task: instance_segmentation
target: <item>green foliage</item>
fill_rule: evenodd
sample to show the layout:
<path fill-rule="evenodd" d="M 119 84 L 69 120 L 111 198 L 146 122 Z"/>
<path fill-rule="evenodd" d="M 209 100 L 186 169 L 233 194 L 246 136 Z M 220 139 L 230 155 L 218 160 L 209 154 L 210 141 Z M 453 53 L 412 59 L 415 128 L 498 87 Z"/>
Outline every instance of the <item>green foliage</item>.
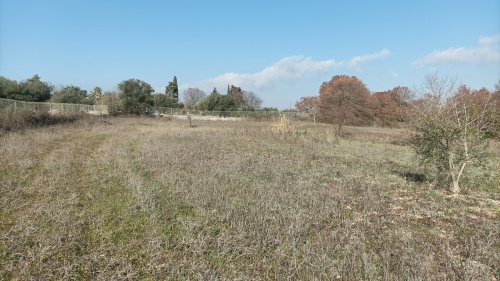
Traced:
<path fill-rule="evenodd" d="M 102 91 L 103 90 L 99 87 L 95 87 L 91 92 L 88 98 L 91 104 L 99 104 L 103 94 Z"/>
<path fill-rule="evenodd" d="M 20 93 L 23 98 L 24 96 L 26 101 L 31 101 L 40 102 L 49 101 L 51 92 L 54 88 L 46 82 L 41 81 L 40 77 L 38 75 L 34 75 L 33 77 L 27 80 L 21 82 L 19 85 L 21 91 Z"/>
<path fill-rule="evenodd" d="M 120 83 L 118 86 L 119 90 L 119 96 L 122 102 L 122 107 L 124 112 L 130 114 L 146 114 L 148 110 L 154 103 L 152 96 L 153 88 L 147 83 L 141 80 L 134 79 L 130 79 Z"/>
<path fill-rule="evenodd" d="M 172 99 L 176 99 L 178 102 L 178 88 L 177 79 L 175 75 L 173 78 L 173 81 L 169 82 L 168 86 L 166 86 L 165 93 L 166 96 Z"/>
<path fill-rule="evenodd" d="M 422 163 L 430 166 L 435 169 L 434 180 L 438 186 L 448 186 L 450 182 L 450 175 L 448 162 L 449 154 L 451 149 L 450 144 L 457 139 L 459 135 L 459 131 L 450 127 L 437 116 L 427 115 L 418 120 L 413 126 L 414 133 L 411 140 L 412 149 L 420 156 Z"/>
<path fill-rule="evenodd" d="M 266 111 L 264 112 L 271 111 L 279 111 L 277 108 L 273 107 L 264 107 L 257 110 L 258 111 Z"/>
<path fill-rule="evenodd" d="M 483 131 L 470 126 L 466 128 L 449 116 L 437 115 L 430 115 L 421 118 L 413 127 L 414 133 L 411 140 L 412 147 L 417 154 L 421 157 L 422 162 L 433 168 L 435 172 L 434 177 L 436 185 L 446 187 L 450 186 L 455 176 L 458 185 L 459 183 L 462 166 L 477 164 L 481 164 L 481 160 L 487 155 L 484 152 L 488 142 L 487 136 Z"/>
<path fill-rule="evenodd" d="M 196 105 L 196 109 L 200 110 L 219 111 L 235 111 L 238 109 L 236 105 L 235 101 L 232 96 L 226 95 L 222 95 L 217 92 L 214 87 L 214 91 L 205 99 L 200 102 Z"/>
<path fill-rule="evenodd" d="M 178 99 L 168 96 L 164 94 L 157 93 L 152 95 L 153 99 L 154 106 L 157 107 L 179 108 L 183 108 L 183 104 L 178 102 Z"/>
<path fill-rule="evenodd" d="M 466 87 L 455 88 L 453 82 L 447 79 L 441 79 L 434 75 L 427 77 L 425 86 L 429 92 L 426 97 L 419 102 L 412 123 L 413 134 L 411 142 L 413 149 L 421 158 L 423 162 L 435 169 L 435 182 L 441 186 L 449 186 L 451 192 L 456 193 L 460 192 L 460 180 L 467 168 L 475 164 L 480 164 L 485 155 L 485 150 L 493 123 L 493 112 L 489 110 L 489 99 L 477 101 L 477 96 Z"/>
<path fill-rule="evenodd" d="M 31 78 L 26 80 L 19 83 L 13 80 L 10 80 L 4 77 L 0 77 L 0 98 L 14 99 L 17 100 L 35 102 L 43 102 L 49 100 L 53 87 L 46 82 L 41 81 L 40 77 L 37 75 L 35 75 Z"/>
<path fill-rule="evenodd" d="M 238 109 L 241 111 L 246 112 L 252 111 L 256 111 L 257 110 L 253 107 L 249 106 L 245 106 Z"/>
<path fill-rule="evenodd" d="M 52 97 L 50 101 L 56 103 L 62 103 L 83 104 L 88 104 L 93 102 L 89 99 L 87 95 L 87 91 L 75 86 L 66 86 L 60 90 L 55 92 Z"/>
<path fill-rule="evenodd" d="M 2 76 L 0 76 L 0 98 L 13 99 L 17 95 L 18 95 L 19 90 L 17 81 L 8 79 Z"/>
<path fill-rule="evenodd" d="M 217 111 L 232 111 L 237 110 L 236 102 L 234 100 L 231 96 L 224 95 L 220 95 L 222 96 L 219 96 L 215 105 L 212 110 Z"/>

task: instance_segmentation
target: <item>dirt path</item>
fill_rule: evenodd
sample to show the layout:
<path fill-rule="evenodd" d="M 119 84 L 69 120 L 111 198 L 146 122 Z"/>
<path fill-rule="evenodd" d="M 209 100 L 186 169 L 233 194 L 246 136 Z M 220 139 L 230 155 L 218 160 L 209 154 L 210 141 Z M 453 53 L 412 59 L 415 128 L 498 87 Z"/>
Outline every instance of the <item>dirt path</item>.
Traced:
<path fill-rule="evenodd" d="M 9 153 L 4 152 L 9 158 L 2 159 L 2 170 L 0 176 L 2 202 L 1 231 L 1 257 L 0 276 L 3 280 L 12 278 L 48 280 L 61 279 L 96 279 L 107 280 L 142 276 L 169 258 L 168 253 L 160 249 L 170 247 L 178 232 L 176 217 L 181 215 L 177 209 L 181 205 L 172 201 L 162 186 L 148 177 L 138 154 L 141 146 L 139 138 L 145 134 L 142 130 L 122 132 L 114 130 L 110 132 L 105 128 L 94 128 L 89 131 L 71 130 L 63 134 L 52 133 L 48 128 L 40 130 L 37 137 L 24 139 L 29 142 Z M 2 148 L 13 147 L 15 139 L 13 135 Z M 23 154 L 29 147 L 39 147 L 30 155 Z M 137 262 L 142 263 L 139 271 Z"/>

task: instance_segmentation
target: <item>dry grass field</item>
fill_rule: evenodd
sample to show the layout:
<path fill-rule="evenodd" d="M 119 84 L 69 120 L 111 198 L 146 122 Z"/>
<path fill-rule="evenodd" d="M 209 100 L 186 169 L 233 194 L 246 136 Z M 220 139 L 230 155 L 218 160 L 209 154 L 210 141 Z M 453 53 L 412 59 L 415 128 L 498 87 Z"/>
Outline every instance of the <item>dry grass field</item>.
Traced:
<path fill-rule="evenodd" d="M 465 194 L 453 196 L 430 185 L 426 171 L 405 142 L 405 130 L 370 128 L 348 128 L 345 136 L 337 141 L 329 126 L 304 123 L 292 123 L 293 128 L 275 130 L 269 122 L 237 122 L 195 121 L 192 128 L 183 120 L 140 118 L 114 118 L 104 122 L 97 120 L 5 133 L 0 136 L 0 280 L 500 280 L 500 145 L 492 143 L 486 168 L 478 168 L 465 175 Z"/>

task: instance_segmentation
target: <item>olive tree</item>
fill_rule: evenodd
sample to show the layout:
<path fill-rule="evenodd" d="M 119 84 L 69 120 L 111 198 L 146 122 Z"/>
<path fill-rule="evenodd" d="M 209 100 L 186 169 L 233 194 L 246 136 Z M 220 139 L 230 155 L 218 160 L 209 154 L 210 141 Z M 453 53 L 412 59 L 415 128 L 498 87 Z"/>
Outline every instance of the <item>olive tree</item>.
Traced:
<path fill-rule="evenodd" d="M 460 182 L 467 168 L 473 164 L 477 164 L 484 154 L 484 149 L 487 144 L 494 118 L 494 109 L 491 104 L 490 95 L 479 99 L 465 86 L 458 87 L 456 82 L 448 78 L 440 78 L 435 73 L 426 77 L 423 87 L 425 96 L 416 103 L 412 123 L 412 147 L 424 162 L 434 167 L 436 172 L 436 180 L 438 184 L 447 184 L 451 193 L 459 193 L 461 189 Z"/>

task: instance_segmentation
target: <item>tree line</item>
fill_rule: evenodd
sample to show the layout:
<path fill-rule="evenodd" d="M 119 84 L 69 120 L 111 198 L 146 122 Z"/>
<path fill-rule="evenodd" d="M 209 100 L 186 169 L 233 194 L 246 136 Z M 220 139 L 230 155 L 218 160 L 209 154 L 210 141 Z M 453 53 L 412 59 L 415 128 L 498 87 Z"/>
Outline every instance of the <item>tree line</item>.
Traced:
<path fill-rule="evenodd" d="M 341 134 L 344 125 L 368 125 L 377 124 L 392 126 L 402 123 L 412 131 L 409 143 L 421 160 L 433 170 L 434 183 L 438 186 L 447 186 L 450 192 L 458 194 L 461 190 L 460 182 L 465 172 L 470 166 L 481 165 L 489 139 L 500 138 L 500 81 L 495 86 L 495 90 L 491 92 L 485 88 L 475 90 L 446 77 L 442 78 L 435 74 L 430 74 L 425 78 L 418 96 L 407 87 L 397 87 L 384 92 L 371 93 L 363 82 L 355 76 L 338 75 L 320 85 L 319 96 L 303 97 L 296 103 L 297 111 L 312 114 L 314 119 L 333 124 L 336 128 L 337 136 Z"/>
<path fill-rule="evenodd" d="M 233 111 L 278 110 L 273 108 L 262 108 L 262 99 L 252 92 L 233 85 L 228 85 L 227 94 L 220 94 L 216 88 L 208 95 L 200 89 L 191 87 L 184 90 L 182 96 L 184 103 L 179 101 L 179 89 L 176 76 L 166 85 L 164 93 L 156 93 L 151 85 L 143 80 L 133 79 L 125 80 L 118 84 L 118 90 L 103 92 L 100 87 L 95 87 L 90 93 L 77 86 L 65 86 L 57 90 L 49 83 L 42 80 L 37 74 L 33 77 L 19 82 L 0 76 L 0 98 L 32 102 L 44 102 L 86 104 L 103 104 L 108 106 L 109 112 L 113 115 L 122 113 L 129 114 L 149 114 L 159 107 L 220 111 Z"/>
<path fill-rule="evenodd" d="M 330 80 L 323 82 L 319 90 L 319 95 L 303 97 L 296 103 L 295 107 L 298 112 L 310 114 L 314 121 L 334 124 L 339 133 L 344 125 L 365 126 L 375 125 L 379 126 L 396 127 L 404 126 L 410 122 L 414 116 L 415 109 L 436 92 L 443 92 L 444 89 L 428 89 L 421 93 L 404 86 L 399 86 L 383 92 L 371 92 L 363 82 L 355 76 L 337 75 Z M 487 100 L 491 109 L 500 107 L 500 81 L 495 86 L 495 90 L 490 92 L 487 88 L 471 89 L 465 85 L 459 85 L 452 89 L 446 89 L 447 93 L 439 93 L 450 97 L 458 93 L 458 89 L 466 89 L 471 98 L 470 102 L 477 104 L 484 104 Z M 436 74 L 432 74 L 433 79 L 427 78 L 425 80 L 439 80 Z"/>

